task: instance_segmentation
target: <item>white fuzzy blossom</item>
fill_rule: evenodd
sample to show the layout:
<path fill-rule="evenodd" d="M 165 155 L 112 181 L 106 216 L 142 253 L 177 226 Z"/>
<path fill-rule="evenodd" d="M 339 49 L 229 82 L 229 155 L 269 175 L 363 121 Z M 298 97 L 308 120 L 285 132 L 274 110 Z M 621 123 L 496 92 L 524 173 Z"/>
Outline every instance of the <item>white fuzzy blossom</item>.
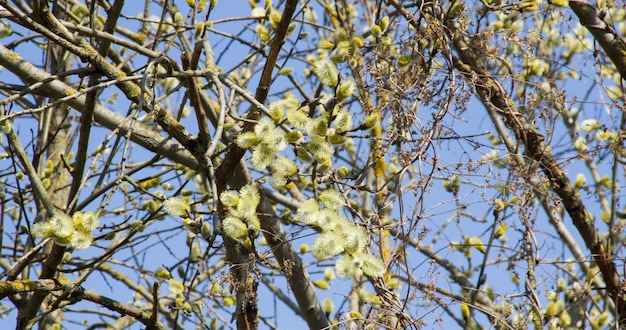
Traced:
<path fill-rule="evenodd" d="M 309 199 L 301 204 L 297 211 L 297 215 L 299 219 L 302 223 L 309 224 L 314 224 L 317 220 L 318 214 L 320 210 L 320 207 L 318 203 L 315 199 Z"/>
<path fill-rule="evenodd" d="M 343 255 L 335 262 L 335 271 L 338 278 L 343 280 L 348 279 L 355 277 L 361 276 L 363 272 L 360 268 L 360 265 L 356 262 L 352 256 L 348 255 Z"/>
<path fill-rule="evenodd" d="M 383 261 L 378 257 L 368 253 L 364 253 L 359 255 L 361 263 L 361 268 L 364 274 L 368 276 L 373 278 L 377 278 L 383 276 L 386 270 Z"/>
<path fill-rule="evenodd" d="M 62 213 L 55 213 L 48 221 L 42 222 L 38 222 L 32 225 L 31 229 L 31 233 L 34 237 L 41 238 L 54 238 L 57 245 L 64 246 L 68 246 L 74 249 L 85 249 L 92 245 L 93 238 L 91 231 L 97 228 L 99 224 L 98 216 L 96 212 L 75 212 L 72 217 Z"/>
<path fill-rule="evenodd" d="M 312 255 L 318 259 L 324 259 L 329 256 L 334 256 L 339 254 L 343 252 L 344 248 L 341 241 L 341 236 L 333 232 L 329 232 L 327 233 L 322 233 L 314 242 L 312 249 Z"/>
<path fill-rule="evenodd" d="M 334 189 L 327 189 L 322 192 L 319 197 L 320 200 L 324 206 L 333 210 L 339 210 L 344 207 L 346 204 L 342 194 L 338 191 Z"/>
<path fill-rule="evenodd" d="M 179 216 L 183 217 L 188 215 L 190 211 L 190 207 L 189 203 L 186 199 L 182 198 L 175 197 L 171 197 L 166 199 L 163 203 L 163 207 L 166 213 L 173 216 Z"/>
<path fill-rule="evenodd" d="M 54 236 L 60 238 L 69 237 L 74 229 L 74 222 L 72 218 L 67 215 L 63 213 L 55 213 L 49 221 L 50 221 L 52 228 L 52 232 Z"/>
<path fill-rule="evenodd" d="M 583 120 L 580 125 L 580 130 L 587 133 L 597 129 L 601 128 L 601 126 L 599 122 L 595 119 L 585 119 L 587 120 Z"/>
<path fill-rule="evenodd" d="M 348 255 L 344 255 L 335 263 L 335 270 L 339 279 L 347 279 L 360 276 L 364 274 L 370 277 L 375 278 L 383 276 L 386 270 L 384 264 L 380 258 L 368 253 L 364 253 L 356 256 Z"/>

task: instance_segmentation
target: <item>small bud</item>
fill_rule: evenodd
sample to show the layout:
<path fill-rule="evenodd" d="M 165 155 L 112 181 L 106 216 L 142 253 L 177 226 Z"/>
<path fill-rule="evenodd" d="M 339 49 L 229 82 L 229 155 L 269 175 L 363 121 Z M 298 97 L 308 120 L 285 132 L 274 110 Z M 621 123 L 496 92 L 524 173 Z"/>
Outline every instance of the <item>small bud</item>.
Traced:
<path fill-rule="evenodd" d="M 258 24 L 255 29 L 255 31 L 259 37 L 259 38 L 262 42 L 266 42 L 270 40 L 271 36 L 267 28 L 262 24 Z"/>
<path fill-rule="evenodd" d="M 185 21 L 184 20 L 182 13 L 178 12 L 177 11 L 174 15 L 174 23 L 178 25 L 183 25 L 181 24 Z"/>
<path fill-rule="evenodd" d="M 331 298 L 327 297 L 322 301 L 322 307 L 324 311 L 327 315 L 331 314 L 334 311 L 335 307 L 335 306 Z"/>
<path fill-rule="evenodd" d="M 293 73 L 294 69 L 291 67 L 286 67 L 279 70 L 278 74 L 281 75 L 287 76 Z"/>
<path fill-rule="evenodd" d="M 502 223 L 501 225 L 497 227 L 495 234 L 495 238 L 499 238 L 501 236 L 506 232 L 508 228 L 508 224 L 506 223 Z"/>
<path fill-rule="evenodd" d="M 362 314 L 360 312 L 356 311 L 350 311 L 349 313 L 349 317 L 353 319 L 358 319 L 362 318 Z"/>
<path fill-rule="evenodd" d="M 470 310 L 467 304 L 463 303 L 461 305 L 461 312 L 464 319 L 465 320 L 469 320 L 470 316 Z"/>
<path fill-rule="evenodd" d="M 235 304 L 235 299 L 231 296 L 227 296 L 222 299 L 222 303 L 227 307 L 229 307 Z"/>
<path fill-rule="evenodd" d="M 339 179 L 344 179 L 349 176 L 351 172 L 348 168 L 344 166 L 340 166 L 336 171 L 336 174 Z"/>
<path fill-rule="evenodd" d="M 202 237 L 206 240 L 207 240 L 210 238 L 211 234 L 211 227 L 209 223 L 205 221 L 205 222 L 202 223 L 201 232 Z"/>
<path fill-rule="evenodd" d="M 373 127 L 377 124 L 380 118 L 380 114 L 378 112 L 374 112 L 366 117 L 361 126 L 362 129 L 369 129 Z"/>
<path fill-rule="evenodd" d="M 162 268 L 158 268 L 155 272 L 155 276 L 158 278 L 165 279 L 169 279 L 171 278 L 171 274 L 166 270 Z"/>
<path fill-rule="evenodd" d="M 313 284 L 317 287 L 323 290 L 328 290 L 329 288 L 329 283 L 325 279 L 321 279 L 319 280 L 313 281 Z"/>
<path fill-rule="evenodd" d="M 578 174 L 577 175 L 575 181 L 575 186 L 576 188 L 580 188 L 584 186 L 586 183 L 586 177 L 584 174 L 580 173 Z"/>

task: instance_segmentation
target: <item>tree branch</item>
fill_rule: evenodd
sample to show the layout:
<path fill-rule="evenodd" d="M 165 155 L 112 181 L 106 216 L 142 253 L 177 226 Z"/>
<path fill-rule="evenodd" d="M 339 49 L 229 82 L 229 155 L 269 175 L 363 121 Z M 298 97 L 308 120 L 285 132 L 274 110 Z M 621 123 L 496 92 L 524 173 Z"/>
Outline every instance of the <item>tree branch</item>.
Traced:
<path fill-rule="evenodd" d="M 522 142 L 525 148 L 525 155 L 536 162 L 549 181 L 552 189 L 559 197 L 599 268 L 603 276 L 608 294 L 615 300 L 618 296 L 620 291 L 620 281 L 615 264 L 603 244 L 599 234 L 594 225 L 594 219 L 583 203 L 580 194 L 566 175 L 566 171 L 559 166 L 552 154 L 543 137 L 527 119 L 512 107 L 508 95 L 502 87 L 492 76 L 481 69 L 475 56 L 460 37 L 454 37 L 453 42 L 455 49 L 459 54 L 461 61 L 470 69 L 466 72 L 462 65 L 456 66 L 468 79 L 476 90 L 476 94 L 486 106 L 492 107 L 502 116 L 507 127 L 513 131 L 518 141 Z M 477 79 L 469 79 L 473 75 L 480 77 Z"/>
<path fill-rule="evenodd" d="M 269 91 L 272 74 L 275 65 L 280 51 L 285 40 L 287 30 L 290 23 L 298 2 L 297 0 L 287 0 L 285 6 L 282 16 L 271 46 L 256 92 L 255 98 L 261 105 L 265 102 Z M 246 151 L 234 143 L 232 147 L 224 159 L 223 163 L 216 169 L 217 185 L 219 192 L 224 191 L 219 187 L 225 187 L 226 183 L 234 171 L 233 170 Z M 255 121 L 259 118 L 260 113 L 255 105 L 252 105 L 248 111 L 247 118 L 252 120 L 244 125 L 242 132 L 251 131 L 255 125 Z"/>
<path fill-rule="evenodd" d="M 130 139 L 143 147 L 164 157 L 193 169 L 197 169 L 199 165 L 198 161 L 178 143 L 155 132 L 141 128 L 136 126 L 132 127 L 128 119 L 96 103 L 93 113 L 95 122 L 113 131 L 118 130 L 120 135 L 125 136 L 130 132 Z M 32 84 L 43 81 L 47 83 L 39 85 L 40 92 L 53 99 L 59 99 L 74 95 L 80 95 L 66 100 L 66 104 L 80 112 L 84 111 L 86 97 L 70 86 L 57 79 L 53 79 L 51 75 L 22 59 L 19 55 L 0 45 L 0 64 L 26 82 Z"/>
<path fill-rule="evenodd" d="M 626 78 L 626 49 L 626 42 L 618 32 L 613 27 L 609 25 L 601 18 L 597 8 L 587 3 L 583 0 L 570 0 L 569 5 L 572 10 L 577 16 L 581 24 L 587 28 L 604 51 L 616 67 L 622 78 Z"/>

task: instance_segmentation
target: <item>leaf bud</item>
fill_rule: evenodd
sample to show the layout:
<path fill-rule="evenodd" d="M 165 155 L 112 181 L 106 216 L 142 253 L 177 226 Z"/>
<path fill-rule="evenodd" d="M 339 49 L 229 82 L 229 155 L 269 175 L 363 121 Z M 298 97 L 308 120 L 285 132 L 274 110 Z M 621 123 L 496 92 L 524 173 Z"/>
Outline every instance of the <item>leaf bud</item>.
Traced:
<path fill-rule="evenodd" d="M 366 117 L 361 126 L 362 129 L 369 129 L 373 127 L 377 124 L 380 118 L 380 114 L 378 112 L 374 112 L 372 113 Z"/>
<path fill-rule="evenodd" d="M 329 283 L 325 279 L 321 279 L 319 280 L 313 281 L 313 284 L 317 287 L 323 290 L 328 290 L 329 288 Z"/>

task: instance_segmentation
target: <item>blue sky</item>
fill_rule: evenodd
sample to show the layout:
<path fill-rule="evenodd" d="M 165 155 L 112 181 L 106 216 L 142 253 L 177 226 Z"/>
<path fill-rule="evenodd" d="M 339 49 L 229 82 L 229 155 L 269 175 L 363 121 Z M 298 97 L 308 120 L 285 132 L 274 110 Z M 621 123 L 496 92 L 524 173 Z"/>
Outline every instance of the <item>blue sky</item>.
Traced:
<path fill-rule="evenodd" d="M 463 117 L 447 116 L 443 123 L 460 136 L 472 136 L 466 139 L 436 141 L 430 156 L 439 158 L 438 168 L 433 172 L 436 178 L 423 203 L 419 204 L 419 191 L 414 195 L 408 194 L 402 203 L 407 215 L 423 207 L 424 219 L 418 224 L 428 229 L 422 240 L 429 243 L 437 234 L 439 239 L 431 248 L 460 268 L 476 267 L 482 260 L 482 256 L 476 249 L 472 250 L 471 266 L 463 255 L 450 249 L 450 243 L 463 241 L 465 236 L 479 236 L 486 242 L 489 227 L 480 221 L 493 222 L 490 208 L 486 206 L 500 195 L 494 190 L 484 186 L 486 176 L 492 182 L 507 182 L 506 172 L 496 167 L 485 166 L 463 177 L 459 196 L 464 205 L 458 205 L 452 194 L 444 190 L 440 183 L 452 173 L 448 167 L 458 163 L 460 159 L 474 160 L 491 151 L 486 132 L 493 129 L 489 118 L 480 104 L 473 98 Z M 146 241 L 132 250 L 124 249 L 114 256 L 121 262 L 140 262 L 151 272 L 162 266 L 173 267 L 178 266 L 176 262 L 189 254 L 186 230 L 171 230 L 177 219 L 166 215 L 166 219 L 146 231 Z M 211 20 L 216 22 L 214 28 L 222 32 L 238 34 L 250 20 L 220 21 L 226 18 L 249 15 L 250 9 L 247 1 L 221 1 L 211 15 Z M 260 292 L 260 307 L 262 315 L 275 315 L 279 317 L 269 320 L 282 329 L 300 329 L 304 323 L 263 287 Z M 429 258 L 415 251 L 407 251 L 413 275 L 418 280 L 436 279 L 434 283 L 445 288 L 456 288 L 444 273 L 429 264 Z M 239 65 L 248 48 L 236 42 L 229 43 L 211 32 L 208 37 L 220 61 L 217 65 L 228 70 Z M 501 264 L 490 269 L 487 282 L 499 293 L 523 292 L 523 286 L 512 285 L 507 271 L 509 250 L 493 247 L 490 254 L 502 253 Z M 131 302 L 134 298 L 126 288 L 94 274 L 83 286 L 123 302 Z M 537 233 L 538 246 L 547 248 L 539 251 L 539 258 L 554 258 L 548 252 L 564 250 L 540 211 L 533 215 L 545 231 Z M 330 297 L 338 308 L 352 283 L 334 279 L 330 291 L 318 290 L 320 299 Z M 151 274 L 138 274 L 131 268 L 121 264 L 118 269 L 130 276 L 133 281 L 149 287 L 153 280 Z M 600 105 L 593 107 L 585 103 L 585 112 L 578 118 L 585 119 L 600 115 L 607 120 L 615 115 L 606 113 Z M 302 243 L 312 244 L 315 232 L 309 228 L 297 233 L 292 245 L 297 249 Z M 514 221 L 507 233 L 509 241 L 506 246 L 521 249 L 520 245 L 510 243 L 521 238 L 521 225 Z M 433 322 L 442 312 L 436 308 L 421 306 L 413 313 Z M 20 119 L 16 124 L 25 142 L 29 137 L 34 121 Z M 75 258 L 101 253 L 107 243 L 103 242 L 88 250 L 73 252 Z M 580 162 L 572 153 L 568 167 L 572 180 L 578 172 L 584 171 Z M 436 109 L 425 106 L 418 113 L 418 117 L 426 127 Z M 568 89 L 587 90 L 593 84 L 589 78 L 567 84 Z M 92 144 L 93 149 L 110 133 L 102 129 L 95 129 Z M 184 184 L 172 171 L 162 176 L 163 181 L 170 180 L 175 189 Z M 152 156 L 137 146 L 129 155 L 134 161 Z M 452 213 L 461 207 L 481 220 L 475 222 L 464 216 L 454 217 Z M 282 277 L 267 276 L 285 293 L 290 293 Z M 272 87 L 270 94 L 277 92 L 284 86 L 289 86 L 286 78 L 279 78 Z M 116 103 L 110 106 L 125 114 L 129 105 L 120 97 Z M 119 191 L 112 200 L 110 208 L 127 205 Z M 548 277 L 556 271 L 552 266 L 539 266 L 540 277 Z M 103 223 L 119 223 L 128 219 L 117 216 L 107 216 L 102 219 Z M 164 171 L 165 163 L 161 162 L 139 174 Z M 568 140 L 551 142 L 554 149 L 566 149 Z M 323 278 L 323 266 L 310 273 L 313 280 Z M 445 318 L 432 328 L 451 326 L 455 323 Z M 300 70 L 304 67 L 302 62 L 290 61 L 288 65 Z M 2 70 L 0 79 L 7 82 L 14 78 Z M 258 75 L 251 79 L 248 89 L 254 89 L 258 80 Z M 95 210 L 102 201 L 97 199 L 86 210 Z M 177 4 L 183 13 L 187 12 L 186 4 L 181 0 Z M 127 4 L 128 14 L 135 14 L 139 9 Z M 14 324 L 13 314 L 0 323 Z M 187 189 L 197 189 L 192 181 L 186 184 Z M 189 119 L 185 122 L 193 133 L 193 122 Z M 226 273 L 217 273 L 214 279 L 223 279 Z M 428 163 L 421 163 L 425 172 L 430 170 Z M 591 202 L 593 191 L 583 197 Z M 163 284 L 161 293 L 167 295 L 167 286 Z M 595 91 L 587 102 L 596 101 Z M 524 276 L 524 267 L 518 267 L 520 276 Z M 394 216 L 398 215 L 398 205 L 394 204 Z M 305 262 L 314 262 L 310 255 L 305 257 Z M 515 217 L 512 207 L 506 216 Z M 132 64 L 136 67 L 146 64 L 138 61 Z M 129 19 L 119 24 L 133 24 Z M 311 37 L 311 44 L 316 45 L 315 37 Z M 556 129 L 565 133 L 559 123 Z M 139 210 L 130 216 L 141 216 Z M 590 77 L 594 68 L 589 64 Z M 568 219 L 565 224 L 573 231 Z M 180 102 L 180 95 L 172 103 Z M 165 191 L 167 197 L 174 191 Z M 474 283 L 478 280 L 471 277 L 470 282 Z M 564 254 L 560 258 L 565 259 L 570 255 Z M 329 260 L 325 266 L 333 266 Z M 209 265 L 218 258 L 210 259 Z M 408 287 L 399 291 L 404 294 Z M 153 231 L 158 229 L 167 230 L 162 232 Z M 159 238 L 157 243 L 150 238 Z M 42 60 L 34 57 L 33 62 Z M 83 306 L 78 303 L 74 308 Z M 133 329 L 141 328 L 136 324 Z M 220 57 L 222 52 L 228 55 Z M 266 252 L 262 246 L 260 252 Z M 74 325 L 68 324 L 70 330 Z"/>

